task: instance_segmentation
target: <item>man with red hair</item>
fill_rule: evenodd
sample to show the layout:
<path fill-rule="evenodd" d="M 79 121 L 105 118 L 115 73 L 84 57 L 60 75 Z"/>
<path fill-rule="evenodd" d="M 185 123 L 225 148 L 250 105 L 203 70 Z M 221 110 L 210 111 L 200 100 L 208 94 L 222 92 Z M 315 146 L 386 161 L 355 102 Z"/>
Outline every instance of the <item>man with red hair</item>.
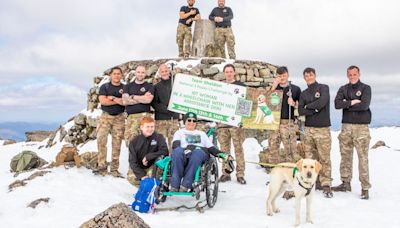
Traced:
<path fill-rule="evenodd" d="M 129 147 L 129 164 L 130 168 L 128 172 L 128 180 L 132 185 L 139 186 L 141 180 L 147 177 L 151 176 L 152 166 L 158 157 L 165 156 L 169 155 L 167 144 L 164 136 L 160 134 L 155 132 L 155 120 L 151 117 L 143 117 L 140 122 L 140 126 L 141 134 L 137 136 L 130 142 Z"/>

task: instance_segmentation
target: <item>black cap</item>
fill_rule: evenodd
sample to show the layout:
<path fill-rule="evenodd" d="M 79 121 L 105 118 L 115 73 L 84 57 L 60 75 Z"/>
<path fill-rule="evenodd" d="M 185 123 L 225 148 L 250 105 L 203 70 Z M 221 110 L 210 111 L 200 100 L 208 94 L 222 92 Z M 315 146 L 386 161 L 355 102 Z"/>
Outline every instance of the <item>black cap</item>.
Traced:
<path fill-rule="evenodd" d="M 185 123 L 188 118 L 191 118 L 196 120 L 197 122 L 197 115 L 196 114 L 192 112 L 189 112 L 185 114 L 183 118 L 184 122 Z"/>

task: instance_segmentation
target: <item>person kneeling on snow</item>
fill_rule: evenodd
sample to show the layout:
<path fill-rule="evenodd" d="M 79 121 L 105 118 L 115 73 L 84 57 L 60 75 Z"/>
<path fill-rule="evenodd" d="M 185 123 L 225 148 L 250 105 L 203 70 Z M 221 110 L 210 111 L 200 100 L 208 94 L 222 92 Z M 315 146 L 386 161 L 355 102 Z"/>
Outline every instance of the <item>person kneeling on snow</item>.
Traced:
<path fill-rule="evenodd" d="M 201 164 L 209 159 L 209 154 L 226 159 L 228 158 L 226 155 L 215 147 L 212 142 L 207 136 L 205 132 L 196 129 L 197 115 L 191 112 L 185 113 L 184 120 L 185 128 L 179 130 L 174 134 L 172 146 L 173 150 L 171 156 L 171 166 L 172 170 L 171 187 L 171 192 L 178 192 L 176 191 L 187 192 L 192 188 L 192 184 L 194 180 L 196 171 Z"/>
<path fill-rule="evenodd" d="M 140 126 L 141 134 L 137 136 L 130 142 L 129 147 L 129 162 L 130 168 L 128 172 L 128 180 L 132 185 L 139 186 L 141 180 L 147 177 L 151 176 L 152 166 L 158 157 L 169 155 L 167 143 L 164 136 L 160 134 L 155 132 L 155 122 L 153 118 L 149 117 L 144 117 L 140 122 Z"/>

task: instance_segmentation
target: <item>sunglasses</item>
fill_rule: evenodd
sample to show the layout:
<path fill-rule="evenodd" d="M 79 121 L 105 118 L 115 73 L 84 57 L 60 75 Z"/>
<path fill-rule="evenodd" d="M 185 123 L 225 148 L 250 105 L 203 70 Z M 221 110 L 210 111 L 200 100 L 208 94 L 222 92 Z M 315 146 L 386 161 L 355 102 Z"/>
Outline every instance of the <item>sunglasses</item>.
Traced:
<path fill-rule="evenodd" d="M 190 118 L 185 121 L 190 122 L 196 123 L 198 121 L 195 119 Z"/>

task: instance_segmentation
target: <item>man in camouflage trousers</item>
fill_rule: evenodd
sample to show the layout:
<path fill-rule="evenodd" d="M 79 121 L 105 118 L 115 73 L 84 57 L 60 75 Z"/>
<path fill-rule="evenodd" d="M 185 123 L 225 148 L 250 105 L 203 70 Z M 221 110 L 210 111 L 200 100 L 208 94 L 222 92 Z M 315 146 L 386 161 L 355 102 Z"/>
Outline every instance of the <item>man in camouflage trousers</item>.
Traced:
<path fill-rule="evenodd" d="M 168 146 L 170 152 L 172 148 L 172 139 L 174 134 L 179 128 L 179 124 L 178 120 L 179 118 L 179 114 L 168 110 L 168 107 L 171 95 L 172 89 L 172 84 L 173 82 L 171 78 L 171 72 L 166 64 L 161 64 L 159 68 L 159 74 L 161 78 L 161 81 L 155 85 L 154 98 L 152 102 L 152 106 L 155 111 L 155 119 L 157 132 L 161 134 L 167 138 Z"/>
<path fill-rule="evenodd" d="M 244 179 L 245 163 L 244 154 L 242 146 L 245 138 L 243 128 L 239 128 L 223 124 L 219 126 L 218 131 L 219 136 L 218 137 L 221 146 L 221 150 L 229 155 L 231 150 L 231 141 L 233 141 L 235 155 L 236 167 L 236 171 L 237 181 L 241 184 L 246 184 L 246 180 Z M 239 81 L 235 80 L 235 67 L 231 64 L 226 64 L 223 70 L 225 77 L 225 82 L 228 83 L 242 86 L 246 86 Z M 223 173 L 220 179 L 221 182 L 225 182 L 231 180 L 230 174 L 226 173 L 225 169 L 222 169 Z M 228 166 L 227 162 L 224 162 L 224 166 Z"/>
<path fill-rule="evenodd" d="M 216 27 L 214 32 L 215 50 L 215 57 L 219 57 L 226 58 L 225 49 L 225 43 L 227 44 L 228 52 L 230 59 L 236 59 L 235 48 L 235 38 L 233 34 L 231 21 L 233 18 L 233 13 L 231 8 L 225 6 L 225 0 L 218 0 L 218 7 L 214 8 L 209 16 L 209 20 L 214 21 Z"/>
<path fill-rule="evenodd" d="M 106 157 L 107 159 L 107 142 L 108 134 L 111 133 L 112 137 L 112 158 L 110 172 L 113 176 L 119 176 L 120 174 L 118 170 L 119 166 L 119 160 L 121 144 L 123 138 L 125 126 L 124 127 L 125 121 L 124 112 L 125 108 L 122 100 L 123 86 L 120 81 L 122 78 L 122 70 L 116 66 L 110 71 L 111 82 L 101 85 L 99 92 L 99 99 L 103 112 L 99 119 L 99 121 L 96 129 L 97 133 L 98 155 L 98 171 L 100 175 L 104 176 L 107 172 Z"/>
<path fill-rule="evenodd" d="M 126 123 L 125 132 L 125 141 L 127 148 L 131 140 L 136 136 L 140 134 L 140 119 L 146 116 L 151 116 L 150 111 L 150 104 L 153 99 L 154 89 L 153 85 L 145 81 L 146 74 L 146 70 L 144 66 L 141 65 L 136 67 L 135 74 L 135 80 L 132 82 L 124 86 L 122 98 L 124 106 L 126 104 L 126 111 L 128 115 Z"/>
<path fill-rule="evenodd" d="M 341 158 L 340 171 L 342 184 L 332 188 L 333 191 L 343 191 L 341 192 L 351 191 L 352 168 L 353 158 L 353 150 L 356 148 L 359 162 L 359 179 L 361 183 L 362 190 L 361 195 L 361 199 L 369 199 L 369 189 L 371 186 L 369 179 L 368 154 L 370 140 L 369 125 L 371 121 L 371 112 L 369 107 L 371 100 L 371 87 L 365 84 L 360 81 L 360 69 L 356 66 L 350 66 L 347 70 L 347 76 L 349 80 L 349 83 L 341 87 L 338 92 L 335 99 L 335 109 L 343 109 L 342 122 L 342 127 L 341 132 L 338 137 L 339 139 Z"/>
<path fill-rule="evenodd" d="M 277 164 L 283 162 L 293 162 L 293 155 L 296 154 L 297 146 L 297 139 L 296 132 L 298 131 L 298 127 L 295 123 L 294 109 L 298 106 L 298 100 L 299 100 L 301 91 L 299 87 L 295 85 L 288 83 L 289 75 L 287 67 L 283 66 L 277 69 L 277 76 L 271 88 L 271 91 L 279 90 L 283 92 L 283 96 L 279 129 L 274 131 L 270 131 L 268 135 L 269 152 L 270 152 L 269 162 L 273 164 Z M 284 146 L 284 160 L 280 159 L 279 152 L 280 148 L 282 142 Z M 289 115 L 289 105 L 291 106 L 291 111 Z M 288 141 L 290 136 L 290 142 Z"/>
<path fill-rule="evenodd" d="M 190 52 L 191 48 L 192 36 L 192 32 L 191 27 L 194 21 L 201 19 L 201 17 L 200 13 L 198 9 L 194 7 L 195 0 L 187 0 L 188 6 L 182 6 L 179 13 L 179 23 L 178 23 L 176 39 L 178 46 L 179 53 L 179 57 L 183 57 L 185 58 L 189 57 Z"/>
<path fill-rule="evenodd" d="M 306 158 L 312 158 L 317 160 L 322 164 L 322 168 L 319 174 L 320 185 L 322 186 L 323 193 L 326 198 L 330 198 L 334 196 L 331 190 L 331 184 L 332 180 L 331 175 L 331 161 L 330 157 L 331 145 L 330 118 L 329 99 L 330 101 L 329 92 L 329 87 L 324 84 L 319 84 L 316 80 L 316 76 L 315 69 L 311 68 L 307 68 L 303 71 L 303 75 L 308 87 L 308 88 L 301 93 L 299 103 L 299 114 L 305 116 L 305 127 L 304 146 Z M 317 182 L 316 190 L 321 188 Z"/>

